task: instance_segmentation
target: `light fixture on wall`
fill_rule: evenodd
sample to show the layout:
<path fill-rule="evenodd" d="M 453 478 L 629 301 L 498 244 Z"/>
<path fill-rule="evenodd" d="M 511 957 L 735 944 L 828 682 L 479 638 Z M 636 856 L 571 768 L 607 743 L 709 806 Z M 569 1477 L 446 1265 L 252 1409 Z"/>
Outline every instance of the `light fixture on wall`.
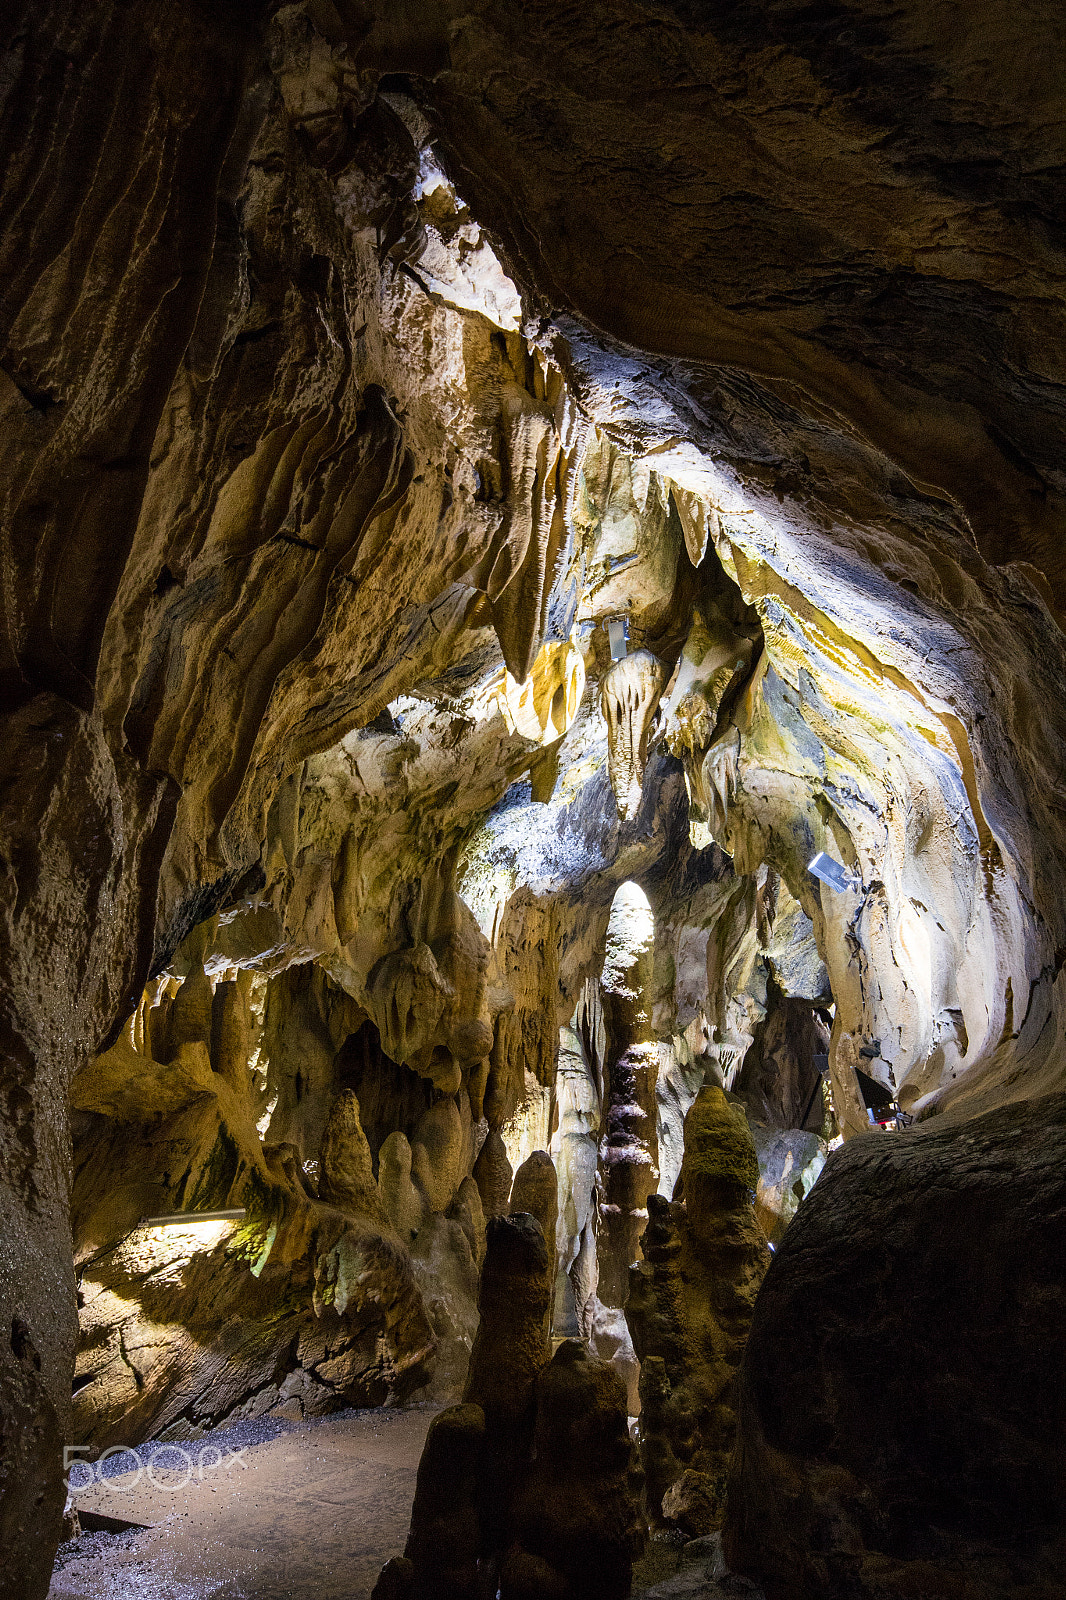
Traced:
<path fill-rule="evenodd" d="M 611 656 L 612 661 L 618 661 L 628 654 L 628 620 L 624 618 L 617 618 L 609 621 L 607 625 L 607 630 Z"/>
<path fill-rule="evenodd" d="M 848 888 L 855 886 L 856 879 L 843 865 L 824 852 L 818 852 L 808 863 L 807 871 L 836 892 L 841 892 Z"/>
<path fill-rule="evenodd" d="M 246 1214 L 245 1207 L 205 1212 L 181 1213 L 141 1218 L 141 1228 L 154 1229 L 179 1227 L 223 1221 L 235 1221 L 243 1219 Z"/>

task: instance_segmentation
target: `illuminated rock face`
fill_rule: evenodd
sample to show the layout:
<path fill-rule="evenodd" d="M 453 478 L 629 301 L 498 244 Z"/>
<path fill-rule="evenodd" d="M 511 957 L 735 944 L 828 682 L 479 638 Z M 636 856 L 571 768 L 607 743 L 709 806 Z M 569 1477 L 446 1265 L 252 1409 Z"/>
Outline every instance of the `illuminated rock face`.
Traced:
<path fill-rule="evenodd" d="M 620 1308 L 626 1303 L 629 1264 L 639 1256 L 639 1239 L 645 1225 L 647 1198 L 658 1182 L 655 1094 L 660 1055 L 650 1016 L 654 950 L 654 919 L 646 897 L 636 885 L 627 882 L 618 890 L 612 906 L 601 991 L 606 1042 L 606 1088 L 605 1127 L 599 1155 L 603 1176 L 598 1295 L 605 1307 Z"/>
<path fill-rule="evenodd" d="M 191 1431 L 224 1419 L 280 1411 L 287 1416 L 322 1415 L 342 1404 L 378 1403 L 424 1385 L 438 1343 L 408 1251 L 412 1241 L 395 1233 L 375 1179 L 356 1094 L 346 1090 L 325 1106 L 317 1161 L 303 1162 L 297 1144 L 261 1141 L 255 1122 L 263 1106 L 258 1077 L 243 1066 L 240 1079 L 224 1072 L 227 1030 L 214 1027 L 208 1005 L 199 1037 L 185 1037 L 166 1067 L 140 1051 L 127 1035 L 74 1077 L 72 1099 L 78 1131 L 72 1219 L 83 1317 L 73 1421 L 79 1439 L 97 1448 L 137 1443 L 166 1429 Z M 142 1217 L 184 1215 L 245 1206 L 240 1221 L 144 1228 Z M 174 1001 L 169 1022 L 192 1031 L 191 1007 Z M 230 986 L 218 985 L 214 1020 L 226 1022 Z"/>
<path fill-rule="evenodd" d="M 354 1396 L 427 1379 L 435 1339 L 457 1390 L 471 1342 L 481 1209 L 507 1213 L 512 1172 L 551 1149 L 560 1178 L 556 1245 L 576 1330 L 622 1348 L 597 1309 L 598 1155 L 610 1096 L 598 993 L 612 899 L 622 882 L 638 882 L 656 915 L 635 1099 L 654 1132 L 662 1201 L 673 1193 L 684 1116 L 707 1080 L 788 1122 L 796 1099 L 765 1078 L 777 1005 L 835 1007 L 828 1050 L 835 1117 L 847 1138 L 867 1127 L 854 1070 L 868 1071 L 914 1115 L 966 1114 L 1062 1088 L 1066 867 L 1059 790 L 1066 725 L 1062 608 L 1061 256 L 1052 179 L 1064 124 L 1054 45 L 1033 10 L 855 7 L 847 44 L 811 10 L 614 7 L 489 7 L 287 6 L 263 22 L 237 10 L 49 3 L 18 6 L 0 40 L 0 410 L 3 723 L 0 727 L 0 1211 L 0 1572 L 17 1551 L 19 1595 L 43 1595 L 58 1528 L 78 1326 L 70 1232 L 112 1275 L 85 1306 L 79 1376 L 93 1347 L 120 1355 L 78 1394 L 77 1423 L 102 1438 L 131 1391 L 118 1330 L 198 1327 L 204 1421 L 253 1403 L 319 1405 L 264 1379 L 267 1283 L 287 1295 L 319 1387 Z M 195 1194 L 248 1206 L 255 1252 L 183 1245 L 167 1258 L 176 1285 L 156 1305 L 120 1240 L 143 1211 L 182 1207 Z M 232 1393 L 213 1392 L 224 1321 L 199 1295 L 215 1270 L 255 1332 Z M 137 1427 L 183 1412 L 154 1354 Z M 371 1237 L 385 1314 L 349 1296 Z M 805 867 L 823 849 L 852 875 L 843 893 L 818 886 Z M 633 653 L 612 666 L 606 624 L 625 615 Z M 380 1331 L 390 1366 L 363 1384 Z"/>

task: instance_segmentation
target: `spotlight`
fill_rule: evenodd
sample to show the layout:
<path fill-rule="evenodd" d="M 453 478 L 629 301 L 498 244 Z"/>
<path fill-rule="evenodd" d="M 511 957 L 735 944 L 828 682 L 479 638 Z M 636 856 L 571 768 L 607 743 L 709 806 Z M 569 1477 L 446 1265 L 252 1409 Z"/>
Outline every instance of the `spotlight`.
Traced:
<path fill-rule="evenodd" d="M 626 619 L 614 619 L 609 621 L 607 627 L 608 637 L 612 661 L 618 661 L 628 654 L 628 623 Z"/>
<path fill-rule="evenodd" d="M 841 864 L 824 852 L 819 852 L 809 861 L 807 870 L 837 893 L 854 886 L 855 879 Z"/>

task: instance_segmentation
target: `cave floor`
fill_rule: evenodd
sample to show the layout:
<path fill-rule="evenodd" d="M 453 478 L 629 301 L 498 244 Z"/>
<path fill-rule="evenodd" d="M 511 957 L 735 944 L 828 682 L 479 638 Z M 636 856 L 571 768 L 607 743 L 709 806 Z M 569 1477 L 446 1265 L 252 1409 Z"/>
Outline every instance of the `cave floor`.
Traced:
<path fill-rule="evenodd" d="M 313 1600 L 362 1600 L 370 1595 L 382 1564 L 405 1545 L 421 1447 L 436 1408 L 427 1406 L 401 1410 L 369 1410 L 293 1425 L 259 1443 L 246 1444 L 248 1429 L 219 1430 L 181 1446 L 189 1461 L 174 1452 L 156 1457 L 149 1472 L 127 1472 L 90 1483 L 73 1494 L 77 1511 L 145 1525 L 142 1532 L 88 1532 L 60 1549 L 48 1600 Z M 153 1447 L 141 1447 L 147 1461 Z"/>

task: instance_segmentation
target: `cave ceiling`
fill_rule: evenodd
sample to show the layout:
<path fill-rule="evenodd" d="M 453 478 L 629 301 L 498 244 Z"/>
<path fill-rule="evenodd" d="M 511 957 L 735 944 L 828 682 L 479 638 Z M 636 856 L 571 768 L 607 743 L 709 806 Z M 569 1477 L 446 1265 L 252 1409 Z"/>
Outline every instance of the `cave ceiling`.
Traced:
<path fill-rule="evenodd" d="M 886 1007 L 897 1039 L 882 1053 L 895 1086 L 916 1072 L 924 1095 L 1027 1030 L 1046 1054 L 1063 931 L 1057 788 L 1063 697 L 1058 603 L 1063 413 L 1055 313 L 1063 285 L 1056 184 L 1063 126 L 1047 12 L 841 6 L 384 6 L 318 3 L 132 27 L 117 9 L 12 22 L 8 127 L 36 129 L 6 173 L 7 685 L 40 733 L 34 694 L 52 697 L 43 748 L 73 735 L 84 772 L 73 796 L 90 859 L 82 874 L 127 929 L 122 973 L 88 942 L 87 1036 L 106 1043 L 144 979 L 164 968 L 204 916 L 273 921 L 262 960 L 319 959 L 364 999 L 369 968 L 413 933 L 400 878 L 458 871 L 479 823 L 506 794 L 548 806 L 528 828 L 569 838 L 551 873 L 510 861 L 508 880 L 574 896 L 637 825 L 645 764 L 684 766 L 694 849 L 722 845 L 742 874 L 772 866 L 811 915 L 856 1039 L 879 1038 Z M 872 892 L 834 919 L 803 869 L 822 844 L 859 871 Z M 606 621 L 629 618 L 631 658 L 610 666 Z M 82 170 L 125 175 L 89 183 L 73 209 L 62 181 Z M 906 993 L 874 994 L 884 958 Z M 122 285 L 106 317 L 95 284 Z M 605 771 L 618 801 L 601 820 Z"/>
<path fill-rule="evenodd" d="M 783 4 L 390 6 L 377 12 L 359 57 L 384 73 L 406 75 L 428 108 L 457 183 L 552 312 L 561 310 L 659 360 L 653 372 L 685 391 L 720 452 L 785 500 L 831 507 L 842 461 L 865 447 L 881 458 L 880 515 L 894 519 L 909 496 L 929 497 L 962 514 L 986 559 L 1032 563 L 1057 595 L 1063 510 L 1061 353 L 1063 116 L 1059 19 L 1042 4 L 1010 9 L 936 4 L 903 8 L 864 2 L 832 6 Z"/>

